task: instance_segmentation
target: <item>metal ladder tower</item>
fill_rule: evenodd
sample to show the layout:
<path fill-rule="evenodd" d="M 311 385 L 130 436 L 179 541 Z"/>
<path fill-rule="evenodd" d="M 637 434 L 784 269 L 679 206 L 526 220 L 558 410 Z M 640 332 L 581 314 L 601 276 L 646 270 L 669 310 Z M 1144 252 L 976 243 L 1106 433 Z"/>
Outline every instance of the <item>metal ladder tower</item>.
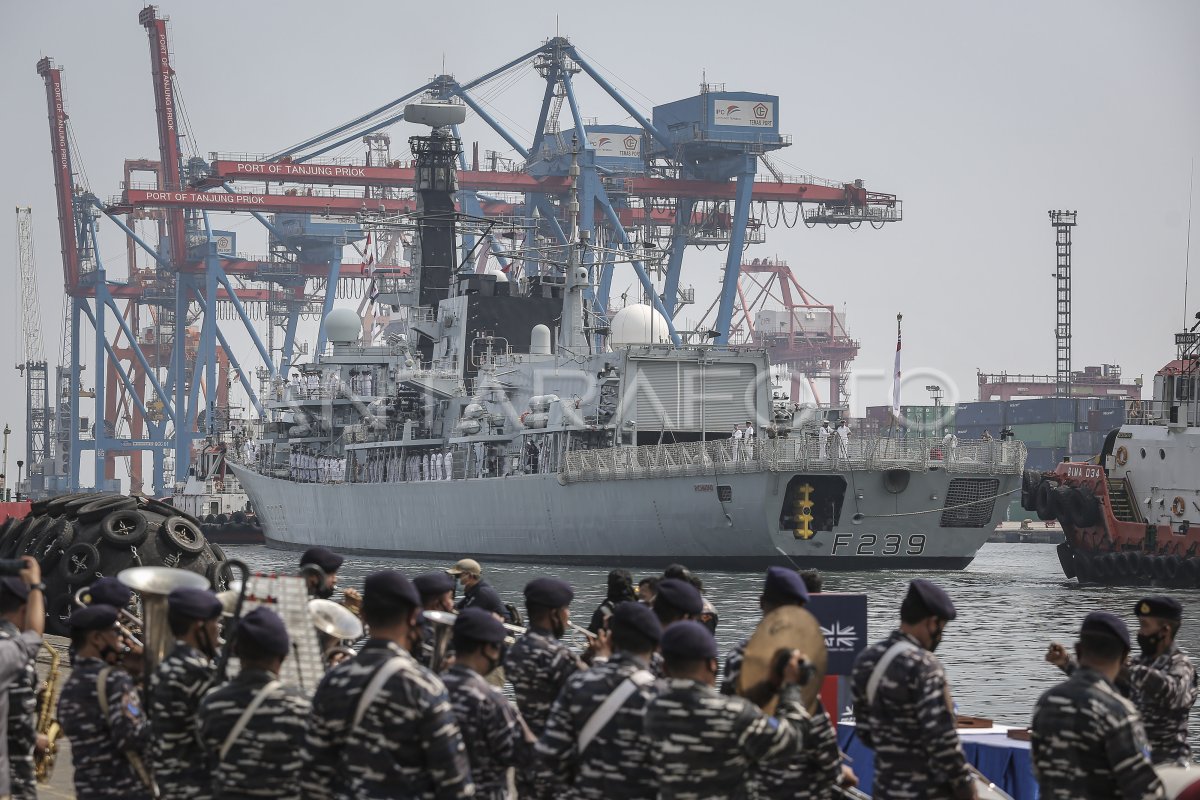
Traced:
<path fill-rule="evenodd" d="M 1076 224 L 1077 211 L 1050 210 L 1048 214 L 1051 224 L 1056 230 L 1056 384 L 1056 395 L 1065 397 L 1070 396 L 1072 375 L 1071 358 L 1071 230 Z"/>
<path fill-rule="evenodd" d="M 32 213 L 30 208 L 16 207 L 19 284 L 18 300 L 23 346 L 22 361 L 15 366 L 25 379 L 26 387 L 26 455 L 29 482 L 41 489 L 42 476 L 51 460 L 52 448 L 50 386 L 41 330 L 42 313 L 38 287 L 32 225 Z"/>

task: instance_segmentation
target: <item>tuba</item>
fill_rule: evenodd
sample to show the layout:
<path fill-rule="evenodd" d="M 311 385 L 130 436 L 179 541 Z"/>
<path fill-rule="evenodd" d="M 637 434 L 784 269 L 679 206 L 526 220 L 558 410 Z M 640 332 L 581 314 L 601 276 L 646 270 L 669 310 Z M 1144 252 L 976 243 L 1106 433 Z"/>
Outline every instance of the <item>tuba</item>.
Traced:
<path fill-rule="evenodd" d="M 177 588 L 190 588 L 207 589 L 210 585 L 206 578 L 190 571 L 167 567 L 145 566 L 126 569 L 120 572 L 116 578 L 138 594 L 141 600 L 144 644 L 145 673 L 150 674 L 163 659 L 175 639 L 167 622 L 167 596 Z"/>
<path fill-rule="evenodd" d="M 38 783 L 48 783 L 54 768 L 57 751 L 57 741 L 63 731 L 54 716 L 60 671 L 61 658 L 56 648 L 43 641 L 42 645 L 49 653 L 50 663 L 46 681 L 38 692 L 38 702 L 37 733 L 47 736 L 47 748 L 35 757 L 35 774 Z"/>
<path fill-rule="evenodd" d="M 311 599 L 307 606 L 309 618 L 317 632 L 320 647 L 327 669 L 354 655 L 354 651 L 347 645 L 363 636 L 364 626 L 354 613 L 342 605 L 330 600 L 322 599 Z"/>

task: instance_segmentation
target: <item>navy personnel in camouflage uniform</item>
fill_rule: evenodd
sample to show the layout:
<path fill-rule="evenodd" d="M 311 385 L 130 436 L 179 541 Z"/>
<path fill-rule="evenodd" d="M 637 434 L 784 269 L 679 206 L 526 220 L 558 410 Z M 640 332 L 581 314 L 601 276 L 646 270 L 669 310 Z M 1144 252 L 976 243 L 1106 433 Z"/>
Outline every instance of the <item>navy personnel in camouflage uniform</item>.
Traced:
<path fill-rule="evenodd" d="M 300 776 L 305 767 L 302 757 L 310 703 L 299 688 L 278 683 L 281 665 L 289 653 L 289 638 L 282 620 L 270 609 L 259 606 L 240 620 L 234 646 L 240 662 L 240 671 L 233 680 L 208 693 L 201 702 L 198 714 L 200 735 L 209 763 L 213 765 L 212 786 L 214 796 L 223 800 L 249 800 L 253 798 L 275 798 L 281 800 L 300 800 Z M 244 725 L 239 725 L 243 716 L 247 718 Z"/>
<path fill-rule="evenodd" d="M 10 796 L 15 800 L 36 800 L 37 793 L 34 763 L 35 750 L 46 746 L 37 733 L 37 688 L 36 655 L 41 644 L 45 620 L 43 593 L 38 562 L 29 556 L 21 576 L 7 576 L 0 578 L 0 682 L 9 685 L 7 693 L 0 693 L 0 710 L 7 704 L 7 764 L 0 758 L 0 796 Z"/>
<path fill-rule="evenodd" d="M 473 797 L 474 786 L 462 738 L 442 680 L 416 662 L 409 652 L 419 640 L 420 597 L 410 581 L 397 571 L 387 570 L 369 575 L 365 582 L 362 612 L 371 636 L 354 659 L 341 663 L 326 674 L 313 698 L 305 749 L 309 768 L 301 777 L 305 800 L 370 800 L 397 797 L 398 787 L 404 787 L 403 797 L 425 800 Z"/>
<path fill-rule="evenodd" d="M 793 759 L 799 754 L 811 720 L 802 705 L 800 685 L 805 664 L 802 653 L 793 650 L 778 680 L 780 692 L 776 715 L 770 718 L 744 697 L 720 695 L 715 688 L 719 656 L 714 638 L 702 623 L 682 620 L 664 631 L 660 645 L 669 679 L 645 709 L 644 733 L 655 743 L 651 760 L 658 778 L 660 797 L 676 800 L 730 800 L 751 796 L 746 777 L 756 763 Z"/>
<path fill-rule="evenodd" d="M 702 596 L 696 587 L 684 580 L 676 578 L 664 578 L 658 583 L 657 590 L 652 606 L 654 612 L 664 630 L 671 625 L 683 620 L 698 620 L 704 611 L 704 602 Z M 665 674 L 662 655 L 656 651 L 651 658 L 650 670 L 657 678 L 664 678 Z"/>
<path fill-rule="evenodd" d="M 1129 634 L 1124 621 L 1109 612 L 1092 612 L 1084 619 L 1076 648 L 1078 666 L 1067 680 L 1044 693 L 1035 706 L 1031 731 L 1033 768 L 1040 785 L 1041 796 L 1047 800 L 1071 800 L 1082 797 L 1095 800 L 1167 797 L 1148 756 L 1149 749 L 1137 711 L 1117 690 L 1114 683 L 1130 650 Z"/>
<path fill-rule="evenodd" d="M 543 576 L 529 582 L 524 590 L 529 627 L 508 652 L 504 664 L 506 675 L 511 682 L 517 706 L 534 737 L 539 737 L 545 728 L 551 707 L 569 677 L 586 666 L 560 639 L 565 634 L 570 615 L 569 606 L 575 593 L 567 582 Z M 549 799 L 561 796 L 560 777 L 555 776 L 549 781 L 523 772 L 519 777 L 519 796 Z"/>
<path fill-rule="evenodd" d="M 305 579 L 310 597 L 322 599 L 331 599 L 337 586 L 337 573 L 344 561 L 344 557 L 323 546 L 317 546 L 307 550 L 302 554 L 300 562 L 300 573 Z M 316 569 L 306 569 L 306 567 L 316 567 Z"/>
<path fill-rule="evenodd" d="M 845 776 L 845 782 L 853 786 L 856 782 L 851 771 L 843 770 L 835 732 L 830 718 L 818 701 L 819 708 L 813 716 L 810 734 L 800 755 L 791 761 L 781 761 L 762 765 L 754 773 L 758 797 L 762 800 L 806 800 L 830 797 L 835 784 Z M 777 608 L 793 605 L 803 607 L 808 603 L 809 595 L 806 583 L 796 571 L 780 566 L 768 567 L 759 603 L 764 616 Z M 746 647 L 749 641 L 748 637 L 737 644 L 726 657 L 722 694 L 735 695 Z M 770 696 L 769 686 L 765 697 L 748 694 L 748 698 L 762 706 Z"/>
<path fill-rule="evenodd" d="M 655 693 L 652 674 L 648 671 L 650 656 L 656 650 L 663 631 L 657 618 L 647 605 L 628 601 L 617 604 L 607 618 L 614 654 L 605 662 L 571 676 L 552 707 L 546 726 L 536 746 L 541 768 L 562 777 L 580 800 L 652 800 L 658 796 L 657 778 L 650 762 L 653 743 L 644 732 L 644 711 Z M 612 696 L 624 699 L 620 704 L 607 705 Z"/>
<path fill-rule="evenodd" d="M 132 591 L 115 577 L 102 577 L 93 582 L 80 597 L 84 605 L 104 604 L 119 609 L 128 609 L 133 597 Z M 144 688 L 144 662 L 142 646 L 134 642 L 125 640 L 126 652 L 119 664 L 132 677 L 139 688 Z M 135 627 L 133 633 L 137 635 L 141 631 Z M 75 655 L 71 652 L 72 660 Z"/>
<path fill-rule="evenodd" d="M 939 587 L 925 579 L 912 580 L 900 609 L 901 626 L 886 639 L 869 647 L 858 656 L 852 674 L 854 709 L 858 736 L 875 751 L 875 796 L 882 798 L 923 798 L 927 800 L 977 797 L 974 782 L 959 741 L 943 668 L 933 653 L 941 641 L 947 623 L 955 619 L 956 611 L 950 597 Z"/>
<path fill-rule="evenodd" d="M 455 578 L 444 571 L 436 571 L 418 575 L 412 582 L 421 598 L 422 610 L 446 612 L 454 612 L 453 594 L 456 584 Z M 436 629 L 434 625 L 422 619 L 421 624 L 421 641 L 413 651 L 413 655 L 422 666 L 430 667 L 433 654 Z"/>
<path fill-rule="evenodd" d="M 1118 688 L 1125 689 L 1139 711 L 1151 747 L 1153 762 L 1160 763 L 1191 760 L 1191 750 L 1188 740 L 1188 719 L 1197 694 L 1196 672 L 1188 657 L 1179 649 L 1176 640 L 1182 617 L 1182 606 L 1176 599 L 1166 596 L 1150 596 L 1139 601 L 1133 608 L 1139 621 L 1137 640 L 1141 655 L 1133 660 L 1117 681 Z M 1075 668 L 1075 664 L 1061 644 L 1052 643 L 1046 658 L 1069 675 Z"/>
<path fill-rule="evenodd" d="M 196 725 L 196 713 L 203 695 L 211 686 L 215 671 L 212 659 L 217 654 L 219 634 L 218 626 L 223 606 L 211 591 L 193 588 L 178 588 L 169 593 L 167 622 L 176 641 L 173 649 L 156 668 L 149 682 L 149 714 L 154 730 L 150 761 L 155 780 L 164 796 L 181 800 L 208 800 L 211 796 L 211 766 L 202 756 Z"/>
<path fill-rule="evenodd" d="M 454 665 L 442 675 L 461 732 L 476 788 L 475 797 L 481 800 L 506 800 L 508 793 L 507 772 L 510 767 L 521 767 L 530 761 L 532 743 L 526 739 L 526 729 L 516 710 L 498 689 L 482 678 L 497 668 L 502 659 L 506 630 L 496 615 L 483 609 L 469 608 L 463 610 L 455 622 L 453 632 Z"/>
<path fill-rule="evenodd" d="M 58 702 L 57 717 L 64 734 L 70 740 L 74 771 L 74 783 L 77 800 L 150 800 L 152 783 L 142 758 L 148 748 L 151 734 L 136 687 L 128 673 L 117 666 L 126 648 L 117 627 L 118 610 L 99 603 L 76 611 L 68 621 L 76 660 L 72 673 L 64 685 Z"/>

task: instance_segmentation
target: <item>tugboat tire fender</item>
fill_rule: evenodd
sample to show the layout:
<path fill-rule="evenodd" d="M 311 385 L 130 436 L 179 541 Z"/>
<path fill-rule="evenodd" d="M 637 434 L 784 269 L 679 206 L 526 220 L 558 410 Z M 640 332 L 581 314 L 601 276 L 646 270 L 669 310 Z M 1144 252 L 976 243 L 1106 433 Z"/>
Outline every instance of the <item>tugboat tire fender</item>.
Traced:
<path fill-rule="evenodd" d="M 1040 520 L 1045 521 L 1050 521 L 1056 518 L 1055 498 L 1053 485 L 1048 481 L 1043 480 L 1037 487 L 1035 498 L 1036 511 Z"/>
<path fill-rule="evenodd" d="M 1111 576 L 1113 571 L 1112 554 L 1100 554 L 1092 560 L 1093 574 L 1099 579 L 1105 579 Z"/>
<path fill-rule="evenodd" d="M 1174 580 L 1179 577 L 1180 570 L 1183 565 L 1183 559 L 1177 555 L 1173 555 L 1164 559 L 1164 569 L 1163 567 L 1164 576 L 1169 580 Z"/>

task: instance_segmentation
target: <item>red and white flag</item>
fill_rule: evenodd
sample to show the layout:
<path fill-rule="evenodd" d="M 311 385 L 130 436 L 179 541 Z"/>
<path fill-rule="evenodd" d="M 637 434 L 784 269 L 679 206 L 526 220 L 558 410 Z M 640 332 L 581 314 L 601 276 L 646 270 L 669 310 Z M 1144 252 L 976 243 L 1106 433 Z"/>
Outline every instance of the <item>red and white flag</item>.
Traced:
<path fill-rule="evenodd" d="M 895 420 L 900 420 L 901 398 L 901 325 L 902 315 L 897 314 L 897 339 L 895 355 L 894 372 L 894 378 L 892 398 L 892 415 Z"/>

